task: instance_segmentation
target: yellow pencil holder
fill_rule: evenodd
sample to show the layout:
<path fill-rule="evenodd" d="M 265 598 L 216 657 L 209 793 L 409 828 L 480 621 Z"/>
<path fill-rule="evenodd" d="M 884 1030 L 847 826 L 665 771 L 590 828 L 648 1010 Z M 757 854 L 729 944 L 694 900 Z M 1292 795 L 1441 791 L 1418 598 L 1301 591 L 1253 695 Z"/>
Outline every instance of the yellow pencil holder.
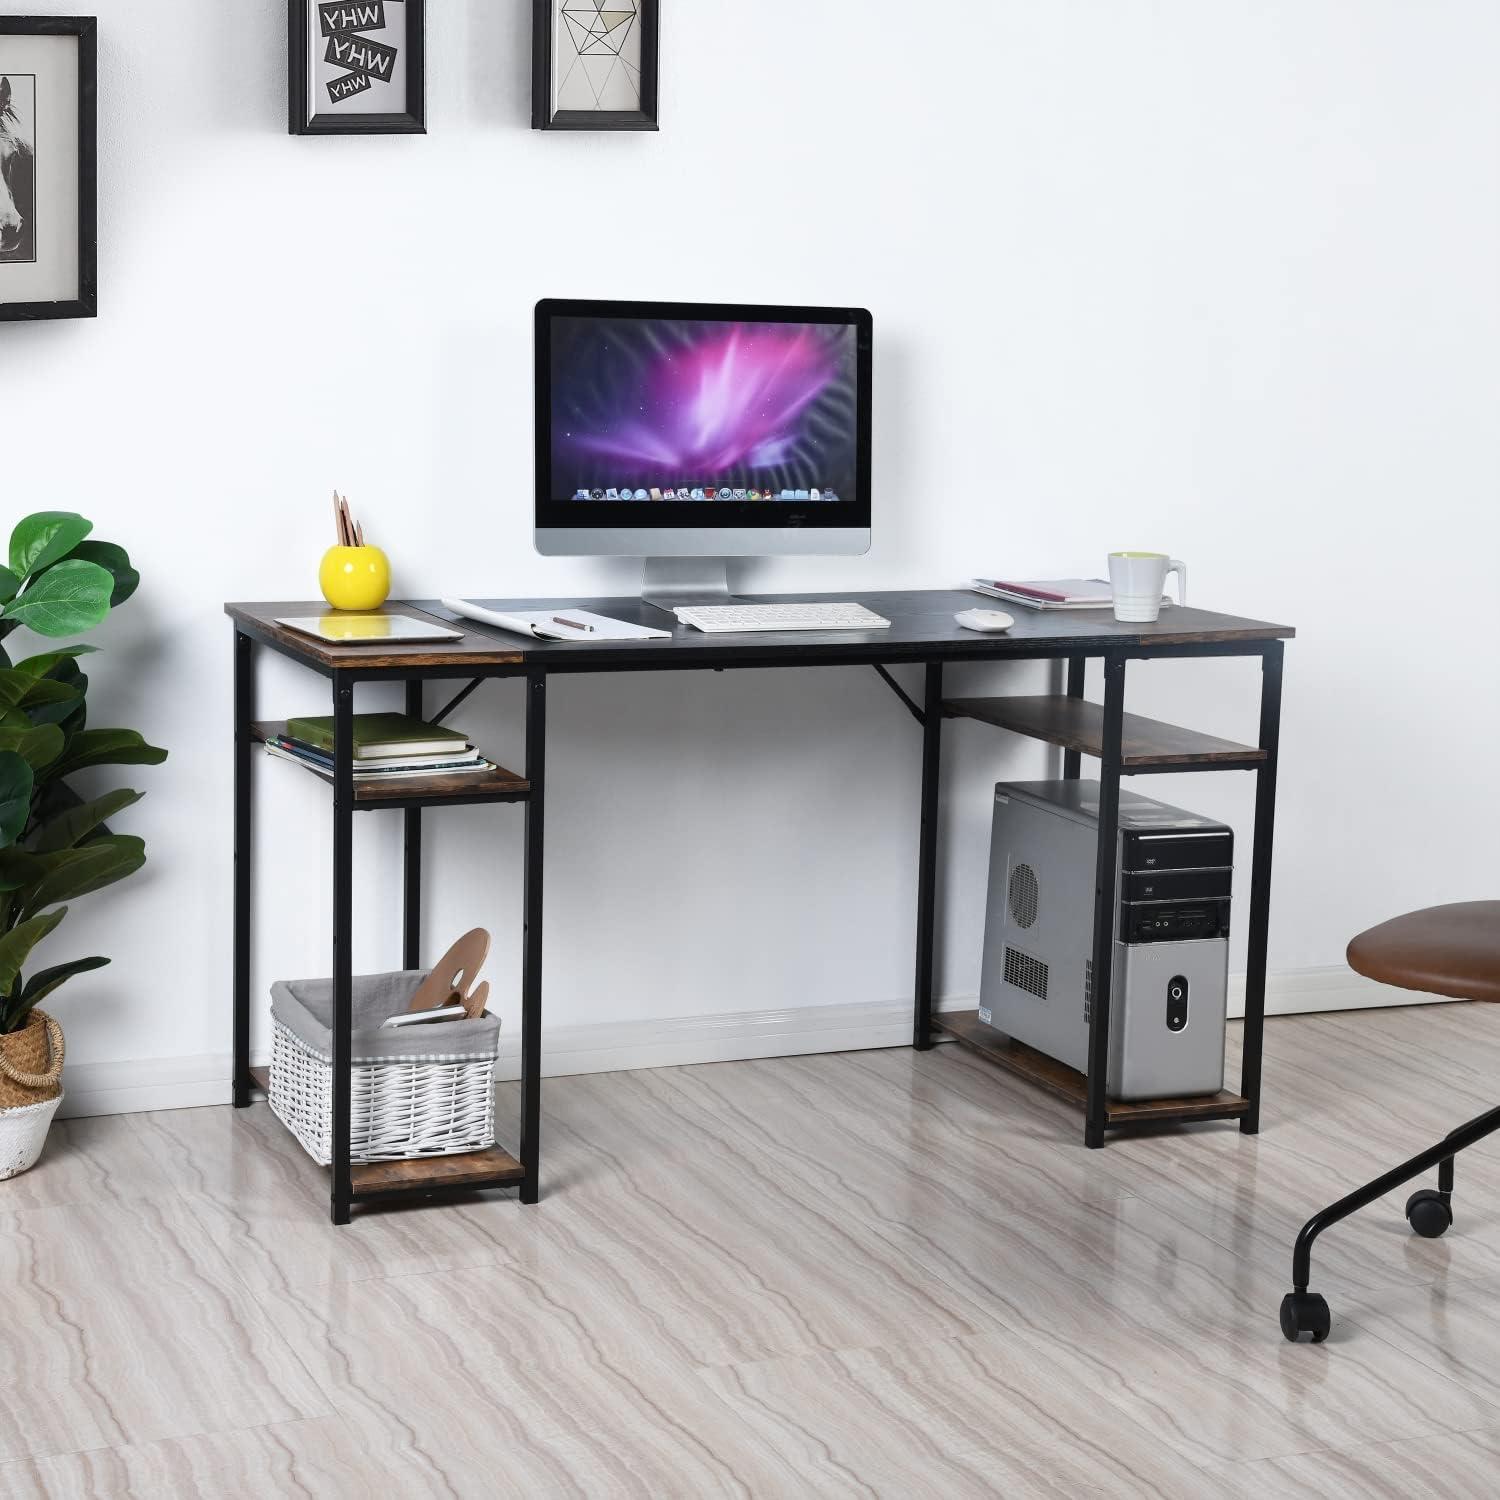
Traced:
<path fill-rule="evenodd" d="M 321 590 L 328 603 L 336 610 L 361 611 L 377 609 L 387 600 L 390 590 L 390 567 L 388 559 L 380 548 L 367 545 L 359 547 L 334 546 L 325 553 L 320 566 L 319 579 Z"/>

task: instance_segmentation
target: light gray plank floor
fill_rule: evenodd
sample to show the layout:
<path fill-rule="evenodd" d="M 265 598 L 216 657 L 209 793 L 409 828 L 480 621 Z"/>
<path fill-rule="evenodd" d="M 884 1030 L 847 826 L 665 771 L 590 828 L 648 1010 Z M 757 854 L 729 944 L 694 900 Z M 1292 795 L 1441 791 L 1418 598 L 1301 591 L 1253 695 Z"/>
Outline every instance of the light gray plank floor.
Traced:
<path fill-rule="evenodd" d="M 11 1497 L 660 1497 L 1492 1496 L 1500 1492 L 1500 1170 L 1484 1148 L 1459 1163 L 1458 1224 L 1444 1241 L 1418 1241 L 1404 1227 L 1401 1193 L 1330 1234 L 1314 1265 L 1336 1321 L 1327 1345 L 1286 1346 L 1275 1323 L 1296 1228 L 1320 1204 L 1436 1138 L 1500 1097 L 1500 1007 L 1453 1006 L 1270 1021 L 1264 1135 L 1218 1125 L 1083 1150 L 1078 1115 L 951 1047 L 760 1061 L 553 1080 L 545 1088 L 545 1200 L 526 1210 L 506 1196 L 364 1215 L 343 1231 L 328 1225 L 324 1176 L 262 1106 L 64 1122 L 36 1171 L 0 1187 L 0 1496 Z M 516 1088 L 504 1086 L 501 1118 L 515 1118 Z"/>

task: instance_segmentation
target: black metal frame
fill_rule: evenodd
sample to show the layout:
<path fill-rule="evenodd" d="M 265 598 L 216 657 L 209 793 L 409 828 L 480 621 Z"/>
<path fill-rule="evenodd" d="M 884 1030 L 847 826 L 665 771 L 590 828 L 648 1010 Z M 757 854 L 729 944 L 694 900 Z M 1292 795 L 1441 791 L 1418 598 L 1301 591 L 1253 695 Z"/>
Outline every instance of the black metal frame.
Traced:
<path fill-rule="evenodd" d="M 234 640 L 233 1103 L 237 1109 L 250 1105 L 255 1082 L 250 1069 L 250 1000 L 253 881 L 252 838 L 256 644 L 265 645 L 329 679 L 334 711 L 333 864 L 333 1074 L 330 1218 L 335 1225 L 349 1224 L 355 1202 L 473 1192 L 482 1187 L 518 1187 L 521 1202 L 532 1204 L 539 1199 L 539 1158 L 546 715 L 546 672 L 527 672 L 526 791 L 450 796 L 415 796 L 358 804 L 353 777 L 354 690 L 358 681 L 402 679 L 400 672 L 327 669 L 259 632 L 237 627 Z M 407 968 L 421 967 L 422 808 L 522 801 L 525 807 L 522 972 L 522 1100 L 519 1139 L 520 1180 L 509 1172 L 491 1183 L 468 1180 L 449 1189 L 434 1183 L 356 1189 L 350 1156 L 352 993 L 353 820 L 355 812 L 378 809 L 403 811 L 402 963 Z M 405 710 L 421 716 L 426 678 L 453 674 L 419 667 L 405 679 Z M 466 669 L 473 680 L 443 712 L 448 712 L 485 680 L 520 676 L 520 668 Z"/>
<path fill-rule="evenodd" d="M 1247 642 L 1197 642 L 1076 652 L 1046 652 L 1047 659 L 1067 659 L 1067 697 L 1083 698 L 1089 656 L 1101 657 L 1104 670 L 1104 720 L 1099 771 L 1100 805 L 1095 888 L 1095 918 L 1084 1142 L 1091 1150 L 1103 1147 L 1107 1131 L 1210 1119 L 1201 1108 L 1184 1109 L 1178 1121 L 1170 1111 L 1156 1111 L 1147 1119 L 1111 1119 L 1107 1091 L 1116 879 L 1118 804 L 1121 777 L 1142 774 L 1251 770 L 1257 777 L 1248 931 L 1248 951 L 1240 1092 L 1245 1104 L 1227 1104 L 1219 1118 L 1238 1118 L 1242 1134 L 1259 1131 L 1267 945 L 1284 642 L 1274 640 Z M 1263 664 L 1258 756 L 1244 760 L 1128 766 L 1123 763 L 1122 734 L 1127 661 L 1167 658 L 1259 656 Z M 918 877 L 917 954 L 914 1047 L 932 1047 L 932 1002 L 937 856 L 937 812 L 941 756 L 942 664 L 927 664 L 923 743 L 922 806 Z M 1063 779 L 1078 779 L 1082 770 L 1079 751 L 1064 752 Z M 882 670 L 893 689 L 916 712 L 905 692 Z"/>
<path fill-rule="evenodd" d="M 97 251 L 97 47 L 98 27 L 96 18 L 61 16 L 25 17 L 0 17 L 0 35 L 76 36 L 78 47 L 78 295 L 74 298 L 45 301 L 0 303 L 0 321 L 31 321 L 97 317 L 98 286 Z"/>
<path fill-rule="evenodd" d="M 553 13 L 563 0 L 533 0 L 532 128 L 540 130 L 653 131 L 659 130 L 659 0 L 640 0 L 639 21 L 642 33 L 641 72 L 641 111 L 553 111 L 552 104 Z"/>
<path fill-rule="evenodd" d="M 1088 657 L 1103 658 L 1105 688 L 1092 1003 L 1085 1129 L 1086 1146 L 1101 1147 L 1107 1131 L 1128 1123 L 1111 1120 L 1106 1096 L 1118 800 L 1120 777 L 1152 770 L 1252 769 L 1257 777 L 1241 1093 L 1246 1103 L 1223 1110 L 1248 1135 L 1259 1129 L 1265 969 L 1283 657 L 1282 640 L 1254 640 L 1103 647 L 1071 643 L 1008 650 L 1001 658 L 963 642 L 934 651 L 851 642 L 824 652 L 821 665 L 871 665 L 922 726 L 922 751 L 915 953 L 913 1047 L 932 1047 L 942 742 L 944 663 L 961 660 L 1067 660 L 1067 695 L 1082 698 Z M 347 1223 L 355 1200 L 441 1194 L 441 1187 L 354 1191 L 348 1158 L 353 812 L 352 697 L 357 681 L 406 679 L 406 710 L 421 714 L 424 682 L 466 678 L 470 681 L 437 715 L 444 718 L 484 681 L 519 677 L 526 683 L 526 792 L 406 798 L 364 805 L 404 809 L 403 963 L 418 967 L 421 947 L 422 807 L 513 801 L 525 802 L 522 986 L 521 1179 L 483 1185 L 518 1185 L 522 1202 L 536 1203 L 539 1193 L 546 694 L 549 675 L 602 670 L 596 661 L 560 653 L 542 663 L 477 667 L 459 664 L 359 671 L 326 666 L 249 624 L 238 623 L 234 651 L 234 1105 L 248 1105 L 253 1085 L 249 1067 L 253 722 L 256 708 L 253 647 L 261 643 L 329 679 L 335 706 L 334 851 L 334 1154 L 330 1211 L 335 1224 Z M 1262 662 L 1260 758 L 1253 761 L 1126 768 L 1121 747 L 1126 665 L 1133 659 L 1259 656 Z M 651 651 L 612 651 L 608 670 L 721 670 L 817 664 L 807 658 L 760 651 L 747 644 L 737 649 L 706 646 L 671 660 Z M 893 658 L 925 669 L 920 706 L 896 681 L 886 666 Z M 1064 752 L 1064 778 L 1080 775 L 1080 755 Z M 1150 1124 L 1172 1123 L 1171 1113 L 1156 1113 Z M 1181 1119 L 1207 1118 L 1196 1108 Z"/>
<path fill-rule="evenodd" d="M 310 29 L 317 0 L 288 0 L 289 73 L 288 78 L 289 134 L 296 136 L 426 134 L 425 41 L 425 0 L 387 0 L 406 6 L 406 110 L 398 112 L 337 115 L 309 112 L 308 77 Z"/>

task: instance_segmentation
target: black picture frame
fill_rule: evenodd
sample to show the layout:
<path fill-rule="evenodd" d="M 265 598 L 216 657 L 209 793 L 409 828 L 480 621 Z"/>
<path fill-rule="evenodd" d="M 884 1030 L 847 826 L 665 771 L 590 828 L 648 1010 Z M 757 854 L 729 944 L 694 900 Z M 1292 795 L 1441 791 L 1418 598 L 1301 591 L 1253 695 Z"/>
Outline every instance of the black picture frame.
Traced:
<path fill-rule="evenodd" d="M 637 0 L 642 39 L 640 111 L 553 110 L 552 93 L 554 15 L 564 0 L 533 0 L 533 47 L 532 128 L 539 130 L 603 131 L 659 131 L 659 0 Z"/>
<path fill-rule="evenodd" d="M 388 0 L 405 5 L 407 18 L 406 109 L 400 112 L 357 114 L 318 113 L 309 109 L 308 81 L 310 29 L 317 0 L 288 0 L 289 76 L 289 134 L 300 136 L 426 134 L 425 30 L 425 0 Z"/>
<path fill-rule="evenodd" d="M 0 17 L 0 36 L 74 36 L 78 42 L 78 295 L 74 298 L 51 301 L 0 303 L 0 321 L 32 321 L 97 317 L 97 18 L 90 16 L 5 17 Z"/>

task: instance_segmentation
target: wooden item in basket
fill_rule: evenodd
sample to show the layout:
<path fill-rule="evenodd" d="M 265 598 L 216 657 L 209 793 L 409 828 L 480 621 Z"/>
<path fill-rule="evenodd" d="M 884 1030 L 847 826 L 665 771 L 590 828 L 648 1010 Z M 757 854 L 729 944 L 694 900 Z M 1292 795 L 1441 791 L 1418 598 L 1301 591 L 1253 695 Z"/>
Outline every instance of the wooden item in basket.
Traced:
<path fill-rule="evenodd" d="M 455 1004 L 463 1004 L 466 1018 L 475 1019 L 483 1015 L 489 991 L 488 980 L 476 986 L 474 982 L 488 955 L 491 939 L 487 930 L 477 927 L 458 939 L 434 966 L 429 977 L 416 992 L 408 1008 L 409 1013 Z"/>

